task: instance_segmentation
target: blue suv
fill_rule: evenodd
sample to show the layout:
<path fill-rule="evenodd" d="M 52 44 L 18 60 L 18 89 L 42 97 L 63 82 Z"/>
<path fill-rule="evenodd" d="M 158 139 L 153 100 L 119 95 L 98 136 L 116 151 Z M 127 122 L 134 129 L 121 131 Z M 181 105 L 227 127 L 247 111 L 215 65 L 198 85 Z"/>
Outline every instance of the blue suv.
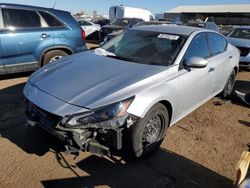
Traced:
<path fill-rule="evenodd" d="M 85 37 L 85 33 L 69 12 L 54 9 L 12 4 L 0 4 L 0 75 L 5 74 L 29 71 L 32 71 L 46 64 L 54 61 L 68 55 L 86 50 Z"/>

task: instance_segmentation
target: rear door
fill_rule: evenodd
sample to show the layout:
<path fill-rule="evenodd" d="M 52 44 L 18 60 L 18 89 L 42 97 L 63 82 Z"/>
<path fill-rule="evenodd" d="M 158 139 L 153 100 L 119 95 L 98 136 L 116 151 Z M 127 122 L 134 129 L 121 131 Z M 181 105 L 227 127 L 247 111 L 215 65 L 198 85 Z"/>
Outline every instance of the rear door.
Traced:
<path fill-rule="evenodd" d="M 15 72 L 19 72 L 30 71 L 38 68 L 41 55 L 41 51 L 45 48 L 54 44 L 53 37 L 53 30 L 49 27 L 41 16 L 36 11 L 12 8 L 2 8 L 3 26 L 4 28 L 1 32 L 2 55 L 3 63 L 5 67 L 6 72 L 10 73 Z"/>
<path fill-rule="evenodd" d="M 209 46 L 210 53 L 211 59 L 210 57 L 209 63 L 210 79 L 213 80 L 213 93 L 216 94 L 220 92 L 224 87 L 233 67 L 232 66 L 231 59 L 233 58 L 233 54 L 229 54 L 231 53 L 227 51 L 227 43 L 226 39 L 222 36 L 216 33 L 207 33 L 208 42 Z"/>

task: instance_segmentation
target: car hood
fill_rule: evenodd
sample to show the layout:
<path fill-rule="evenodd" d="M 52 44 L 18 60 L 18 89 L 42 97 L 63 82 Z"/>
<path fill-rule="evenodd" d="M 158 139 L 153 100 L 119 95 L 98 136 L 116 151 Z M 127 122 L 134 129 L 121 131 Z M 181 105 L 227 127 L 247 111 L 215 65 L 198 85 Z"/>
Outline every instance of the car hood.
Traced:
<path fill-rule="evenodd" d="M 45 66 L 34 73 L 33 73 L 29 79 L 29 83 L 46 93 L 72 105 L 74 105 L 92 109 L 128 98 L 135 95 L 138 92 L 155 83 L 151 76 L 157 75 L 168 68 L 163 66 L 146 65 L 124 61 L 95 54 L 94 51 L 88 51 L 63 58 L 63 59 Z"/>
<path fill-rule="evenodd" d="M 235 46 L 242 47 L 246 47 L 250 48 L 250 40 L 247 39 L 233 38 L 230 37 L 228 38 L 231 43 Z"/>

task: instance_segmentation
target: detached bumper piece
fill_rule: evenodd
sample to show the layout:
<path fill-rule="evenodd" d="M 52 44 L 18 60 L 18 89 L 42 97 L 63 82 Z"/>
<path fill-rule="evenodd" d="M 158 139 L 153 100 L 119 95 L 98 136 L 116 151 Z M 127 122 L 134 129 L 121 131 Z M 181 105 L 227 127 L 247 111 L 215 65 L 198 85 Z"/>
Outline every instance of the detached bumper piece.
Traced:
<path fill-rule="evenodd" d="M 122 133 L 125 126 L 120 127 L 112 129 L 94 128 L 67 128 L 61 124 L 62 117 L 52 114 L 38 107 L 30 102 L 31 101 L 26 100 L 26 104 L 27 106 L 26 111 L 27 119 L 26 123 L 32 126 L 38 125 L 54 136 L 65 142 L 66 150 L 70 153 L 76 153 L 80 151 L 87 151 L 101 155 L 110 155 L 110 150 L 114 149 L 118 150 L 122 149 Z"/>

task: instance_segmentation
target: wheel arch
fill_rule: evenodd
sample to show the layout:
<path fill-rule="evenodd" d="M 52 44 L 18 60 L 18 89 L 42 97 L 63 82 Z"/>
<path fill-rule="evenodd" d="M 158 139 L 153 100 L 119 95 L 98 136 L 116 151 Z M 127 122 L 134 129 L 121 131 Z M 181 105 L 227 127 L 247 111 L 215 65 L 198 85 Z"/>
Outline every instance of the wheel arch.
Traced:
<path fill-rule="evenodd" d="M 168 127 L 171 123 L 173 111 L 173 108 L 170 102 L 166 100 L 160 100 L 162 101 L 157 102 L 162 104 L 167 108 L 169 115 L 169 124 Z"/>
<path fill-rule="evenodd" d="M 169 115 L 169 125 L 167 126 L 170 126 L 174 118 L 174 113 L 175 115 L 174 109 L 175 111 L 174 107 L 177 104 L 169 102 L 172 100 L 168 100 L 164 98 L 159 98 L 155 100 L 153 100 L 149 102 L 149 100 L 140 100 L 136 101 L 129 107 L 128 112 L 129 113 L 138 117 L 143 118 L 144 118 L 147 112 L 155 105 L 159 103 L 165 106 L 168 111 Z"/>
<path fill-rule="evenodd" d="M 236 76 L 238 73 L 239 69 L 236 65 L 234 68 Z"/>
<path fill-rule="evenodd" d="M 39 62 L 39 66 L 42 66 L 45 54 L 51 51 L 56 50 L 60 50 L 65 52 L 69 55 L 73 54 L 74 52 L 70 47 L 64 46 L 55 46 L 47 48 L 41 53 L 41 54 Z"/>

